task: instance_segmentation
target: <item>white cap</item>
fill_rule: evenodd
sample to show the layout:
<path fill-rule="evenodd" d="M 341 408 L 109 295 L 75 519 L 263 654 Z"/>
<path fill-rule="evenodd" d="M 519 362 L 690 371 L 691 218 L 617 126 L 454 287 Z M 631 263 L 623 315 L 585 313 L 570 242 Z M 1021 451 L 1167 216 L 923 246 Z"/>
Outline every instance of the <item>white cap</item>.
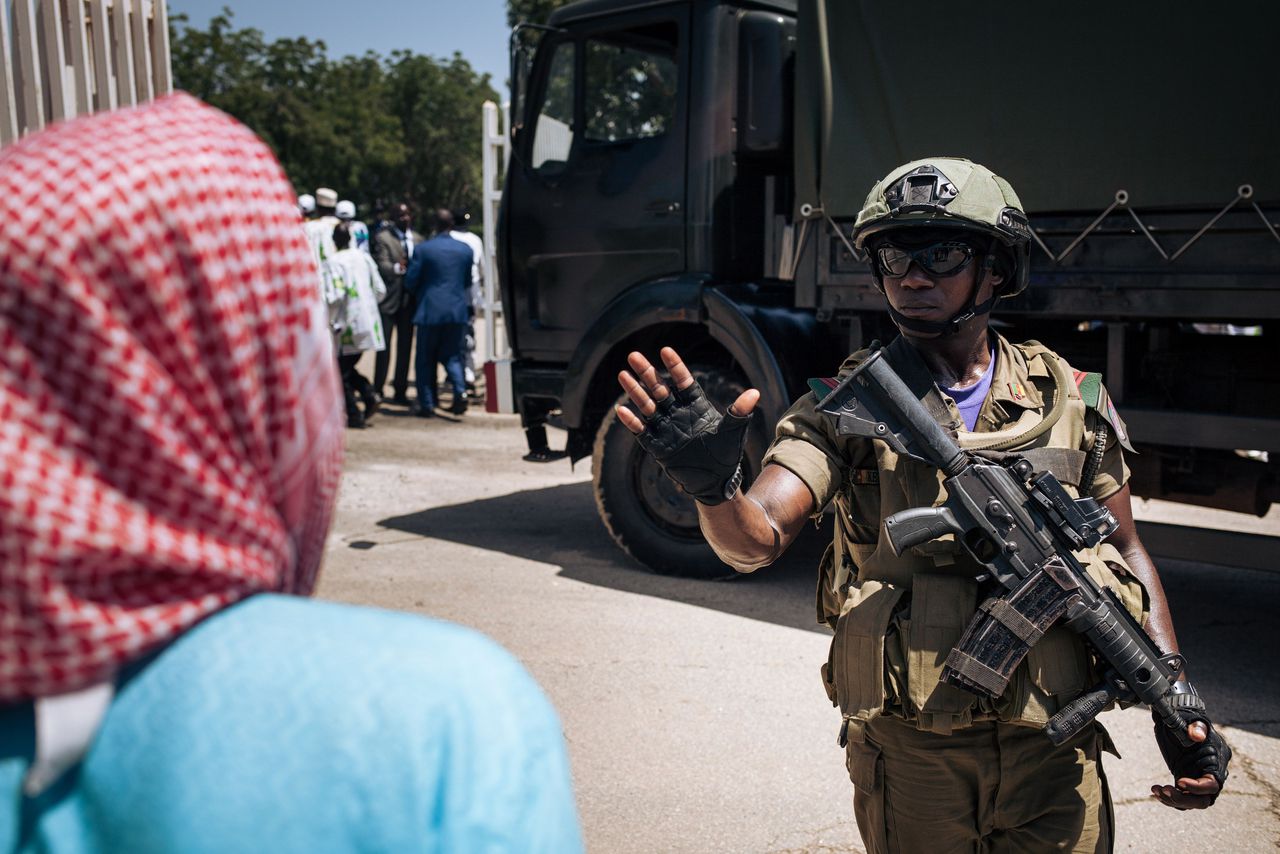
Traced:
<path fill-rule="evenodd" d="M 336 191 L 330 188 L 324 187 L 320 187 L 315 192 L 316 204 L 322 207 L 332 208 L 337 204 L 338 198 Z"/>
<path fill-rule="evenodd" d="M 316 200 L 314 196 L 305 193 L 298 196 L 297 204 L 302 213 L 309 214 L 315 211 L 316 207 Z"/>
<path fill-rule="evenodd" d="M 335 213 L 338 218 L 344 220 L 354 220 L 356 213 L 356 208 L 354 203 L 349 200 L 342 200 L 337 203 Z"/>

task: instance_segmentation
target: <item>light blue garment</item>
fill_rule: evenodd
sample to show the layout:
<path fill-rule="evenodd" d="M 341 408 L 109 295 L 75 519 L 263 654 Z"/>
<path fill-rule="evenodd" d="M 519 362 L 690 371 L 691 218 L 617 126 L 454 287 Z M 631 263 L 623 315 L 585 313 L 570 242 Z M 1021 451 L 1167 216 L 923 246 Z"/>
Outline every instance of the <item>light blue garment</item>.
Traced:
<path fill-rule="evenodd" d="M 83 764 L 43 795 L 24 802 L 20 784 L 33 755 L 32 705 L 0 708 L 0 851 L 117 852 L 579 852 L 582 846 L 560 723 L 542 692 L 519 663 L 493 642 L 466 628 L 403 614 L 275 595 L 260 595 L 205 620 L 124 681 Z"/>

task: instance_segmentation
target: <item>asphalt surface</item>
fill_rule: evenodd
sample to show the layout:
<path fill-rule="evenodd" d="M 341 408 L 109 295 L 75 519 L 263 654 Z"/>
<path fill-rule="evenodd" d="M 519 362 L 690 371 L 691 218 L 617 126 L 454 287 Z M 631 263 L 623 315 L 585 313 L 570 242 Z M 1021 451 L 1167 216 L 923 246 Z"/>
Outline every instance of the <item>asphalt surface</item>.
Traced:
<path fill-rule="evenodd" d="M 860 852 L 851 806 L 852 788 L 835 741 L 840 718 L 823 693 L 818 676 L 830 636 L 814 619 L 815 537 L 770 569 L 729 582 L 699 582 L 650 575 L 616 548 L 595 514 L 588 459 L 572 470 L 567 461 L 537 466 L 520 461 L 525 442 L 516 417 L 476 413 L 423 420 L 391 408 L 364 431 L 349 431 L 346 471 L 319 593 L 322 597 L 419 613 L 476 627 L 510 648 L 538 679 L 562 715 L 585 836 L 592 852 Z M 1195 680 L 1236 754 L 1227 791 L 1208 813 L 1174 812 L 1149 799 L 1149 784 L 1166 780 L 1146 712 L 1136 709 L 1103 716 L 1124 758 L 1105 763 L 1117 806 L 1118 850 L 1261 852 L 1280 848 L 1280 671 L 1275 626 L 1280 619 L 1280 574 L 1160 561 L 1180 640 Z M 1280 523 L 1270 517 L 1262 527 L 1280 535 Z"/>

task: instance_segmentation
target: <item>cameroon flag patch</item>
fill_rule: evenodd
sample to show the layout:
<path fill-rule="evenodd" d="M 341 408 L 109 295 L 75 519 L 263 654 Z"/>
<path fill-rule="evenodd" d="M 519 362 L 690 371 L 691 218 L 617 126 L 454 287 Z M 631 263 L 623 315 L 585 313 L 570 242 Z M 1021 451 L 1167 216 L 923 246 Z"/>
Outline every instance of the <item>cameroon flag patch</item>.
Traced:
<path fill-rule="evenodd" d="M 1102 382 L 1101 373 L 1075 371 L 1075 380 L 1082 399 L 1086 406 L 1099 414 L 1113 429 L 1118 440 L 1125 449 L 1135 453 L 1125 424 L 1109 396 Z"/>
<path fill-rule="evenodd" d="M 1101 373 L 1074 371 L 1075 380 L 1082 399 L 1086 406 L 1101 411 L 1100 402 L 1103 393 L 1102 377 Z"/>
<path fill-rule="evenodd" d="M 833 390 L 839 385 L 839 379 L 830 377 L 828 378 L 809 378 L 807 381 L 808 386 L 814 394 L 819 403 Z"/>

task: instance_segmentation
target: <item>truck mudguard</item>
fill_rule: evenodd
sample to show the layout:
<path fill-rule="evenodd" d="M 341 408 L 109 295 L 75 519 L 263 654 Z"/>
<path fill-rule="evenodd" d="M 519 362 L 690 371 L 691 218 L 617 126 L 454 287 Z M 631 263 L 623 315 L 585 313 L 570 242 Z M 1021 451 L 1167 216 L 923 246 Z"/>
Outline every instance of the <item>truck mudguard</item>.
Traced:
<path fill-rule="evenodd" d="M 563 422 L 566 427 L 577 428 L 581 426 L 585 406 L 592 383 L 605 357 L 616 344 L 644 328 L 666 323 L 681 322 L 696 324 L 701 322 L 701 294 L 706 280 L 705 276 L 687 277 L 680 276 L 656 281 L 628 289 L 607 306 L 584 334 L 567 365 L 564 388 L 560 402 Z M 613 373 L 626 367 L 618 364 Z"/>
<path fill-rule="evenodd" d="M 647 327 L 673 323 L 703 324 L 712 339 L 725 349 L 742 370 L 751 386 L 760 390 L 762 395 L 760 409 L 770 426 L 776 422 L 790 405 L 791 397 L 774 349 L 788 345 L 803 345 L 803 334 L 789 335 L 785 329 L 801 329 L 810 321 L 807 315 L 796 322 L 781 324 L 780 332 L 788 341 L 770 341 L 753 320 L 754 306 L 740 303 L 717 288 L 709 287 L 704 277 L 679 277 L 661 280 L 628 290 L 607 307 L 583 337 L 567 366 L 564 390 L 560 401 L 563 424 L 570 428 L 580 428 L 591 386 L 603 366 L 602 362 L 617 343 Z M 622 367 L 610 365 L 609 378 Z"/>
<path fill-rule="evenodd" d="M 754 307 L 736 302 L 720 290 L 709 288 L 704 291 L 703 300 L 707 313 L 707 324 L 712 338 L 724 347 L 743 371 L 750 385 L 762 393 L 758 407 L 772 432 L 772 428 L 791 404 L 791 398 L 783 372 L 775 355 L 775 349 L 790 342 L 768 340 L 750 316 Z"/>

